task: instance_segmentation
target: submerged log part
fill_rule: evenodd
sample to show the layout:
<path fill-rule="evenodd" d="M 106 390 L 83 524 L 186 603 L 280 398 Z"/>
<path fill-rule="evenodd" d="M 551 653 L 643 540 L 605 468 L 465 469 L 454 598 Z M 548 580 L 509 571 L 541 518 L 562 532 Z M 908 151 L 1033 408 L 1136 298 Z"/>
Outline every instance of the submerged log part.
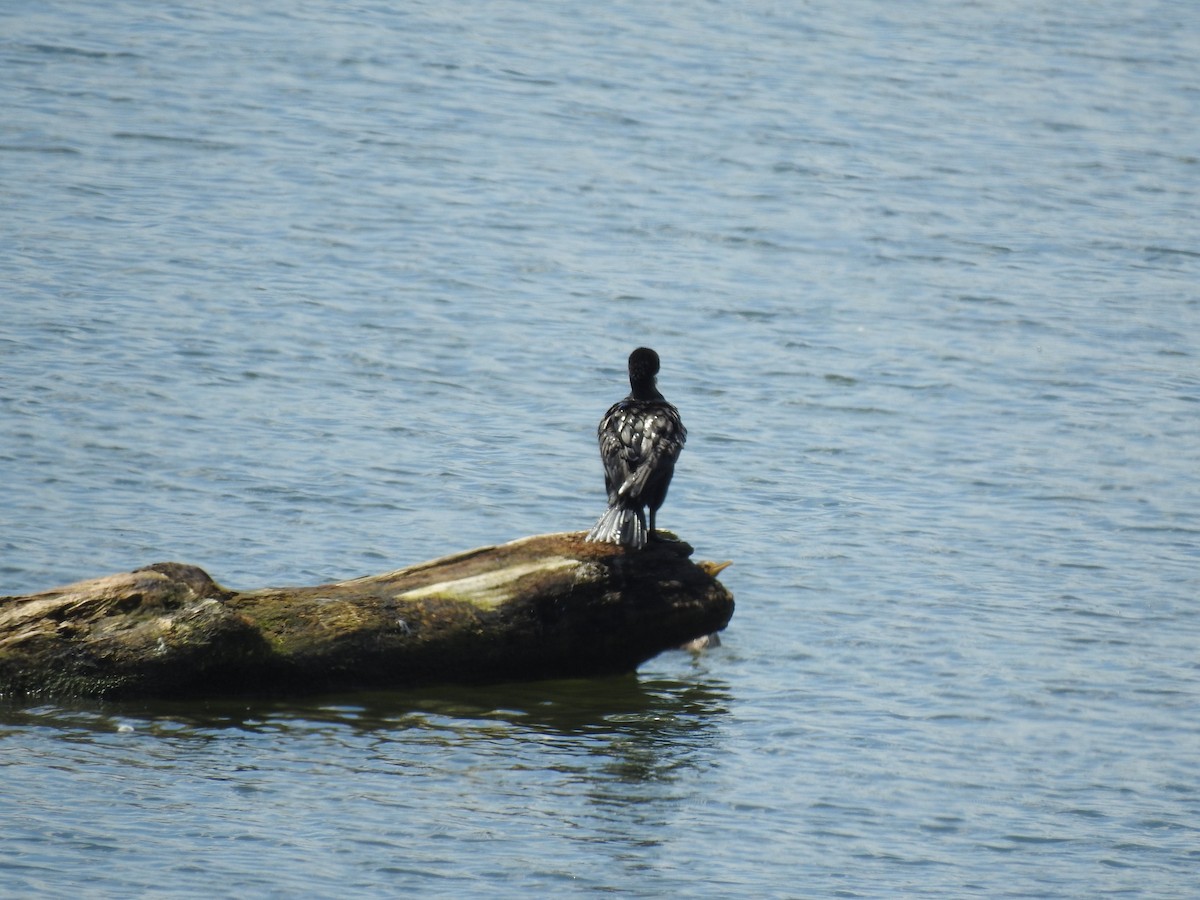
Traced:
<path fill-rule="evenodd" d="M 178 563 L 161 563 L 28 596 L 0 598 L 0 697 L 162 697 L 399 687 L 430 682 L 476 682 L 554 677 L 581 677 L 630 671 L 658 653 L 724 628 L 733 613 L 733 598 L 715 577 L 722 565 L 689 560 L 693 548 L 681 541 L 663 540 L 636 551 L 614 545 L 584 542 L 582 532 L 536 536 L 458 554 L 385 574 L 314 587 L 276 588 L 239 592 L 221 587 L 199 568 Z"/>

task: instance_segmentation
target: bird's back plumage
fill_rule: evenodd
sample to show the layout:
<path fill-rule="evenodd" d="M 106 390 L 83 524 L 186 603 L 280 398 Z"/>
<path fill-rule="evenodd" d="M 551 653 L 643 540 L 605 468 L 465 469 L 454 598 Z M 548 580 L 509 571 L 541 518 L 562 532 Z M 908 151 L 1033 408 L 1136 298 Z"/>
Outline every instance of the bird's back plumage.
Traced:
<path fill-rule="evenodd" d="M 588 534 L 586 540 L 611 542 L 641 548 L 653 532 L 655 513 L 664 501 L 673 475 L 675 463 L 685 443 L 687 434 L 677 409 L 665 400 L 654 386 L 653 376 L 658 370 L 657 355 L 643 347 L 630 356 L 631 395 L 610 407 L 601 420 L 597 432 L 608 497 L 608 509 Z M 650 513 L 649 527 L 644 517 L 647 507 Z M 653 355 L 651 360 L 639 355 L 646 353 Z"/>
<path fill-rule="evenodd" d="M 612 406 L 602 419 L 597 432 L 610 502 L 614 499 L 624 499 L 635 502 L 645 496 L 653 496 L 660 486 L 664 495 L 672 475 L 674 464 L 686 440 L 686 430 L 675 407 L 663 400 L 646 401 L 626 399 Z"/>

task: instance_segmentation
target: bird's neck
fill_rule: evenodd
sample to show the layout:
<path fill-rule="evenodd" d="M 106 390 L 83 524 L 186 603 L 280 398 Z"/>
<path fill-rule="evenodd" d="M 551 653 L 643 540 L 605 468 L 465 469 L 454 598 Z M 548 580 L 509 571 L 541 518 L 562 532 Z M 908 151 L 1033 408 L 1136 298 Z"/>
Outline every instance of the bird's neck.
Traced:
<path fill-rule="evenodd" d="M 630 399 L 639 400 L 664 400 L 663 395 L 658 391 L 654 379 L 643 381 L 639 381 L 631 382 L 631 388 Z"/>

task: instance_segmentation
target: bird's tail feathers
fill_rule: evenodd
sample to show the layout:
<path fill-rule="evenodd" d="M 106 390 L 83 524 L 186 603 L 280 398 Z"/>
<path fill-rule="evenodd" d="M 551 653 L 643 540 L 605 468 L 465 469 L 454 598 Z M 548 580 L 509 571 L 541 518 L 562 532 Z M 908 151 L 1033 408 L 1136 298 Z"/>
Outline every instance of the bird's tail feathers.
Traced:
<path fill-rule="evenodd" d="M 617 506 L 610 506 L 588 533 L 585 540 L 593 542 L 607 542 L 640 549 L 646 545 L 648 533 L 644 515 L 640 509 Z"/>

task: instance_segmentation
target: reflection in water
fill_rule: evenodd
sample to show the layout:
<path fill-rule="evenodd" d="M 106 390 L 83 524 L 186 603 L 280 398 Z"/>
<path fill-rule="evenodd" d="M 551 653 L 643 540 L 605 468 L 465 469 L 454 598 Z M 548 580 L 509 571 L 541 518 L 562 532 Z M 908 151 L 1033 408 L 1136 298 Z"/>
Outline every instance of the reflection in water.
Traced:
<path fill-rule="evenodd" d="M 691 681 L 668 678 L 644 680 L 632 675 L 602 679 L 549 681 L 480 686 L 445 686 L 399 691 L 327 695 L 306 700 L 283 700 L 234 698 L 200 701 L 159 701 L 69 704 L 0 711 L 0 734 L 11 729 L 44 726 L 55 730 L 57 739 L 86 742 L 99 735 L 125 732 L 156 736 L 181 745 L 203 745 L 237 731 L 248 737 L 288 734 L 299 737 L 345 731 L 378 752 L 382 745 L 470 747 L 506 745 L 515 760 L 530 752 L 519 745 L 533 741 L 540 752 L 551 750 L 587 763 L 605 778 L 632 784 L 670 780 L 679 770 L 700 765 L 699 757 L 708 757 L 732 698 L 723 681 L 704 674 Z"/>
<path fill-rule="evenodd" d="M 628 677 L 330 695 L 308 700 L 228 700 L 59 706 L 0 713 L 0 731 L 36 732 L 66 769 L 134 780 L 141 796 L 159 798 L 137 813 L 147 854 L 176 852 L 162 830 L 162 810 L 180 802 L 192 810 L 218 809 L 220 818 L 200 827 L 222 833 L 281 804 L 316 833 L 336 828 L 324 841 L 342 841 L 366 868 L 399 854 L 409 862 L 379 870 L 391 890 L 397 879 L 455 884 L 471 896 L 472 870 L 486 868 L 488 879 L 531 879 L 550 888 L 561 883 L 607 890 L 618 884 L 644 884 L 690 820 L 684 810 L 700 805 L 724 777 L 719 770 L 732 699 L 727 683 L 703 671 L 674 669 L 670 676 Z M 347 834 L 339 824 L 349 816 L 355 823 Z M 542 848 L 530 857 L 531 838 Z"/>
<path fill-rule="evenodd" d="M 288 825 L 254 839 L 290 863 L 271 871 L 272 885 L 302 892 L 307 888 L 301 861 L 337 846 L 364 890 L 392 892 L 406 885 L 418 890 L 435 883 L 460 896 L 480 895 L 480 884 L 524 880 L 549 891 L 564 885 L 609 890 L 620 884 L 648 884 L 662 857 L 688 827 L 684 801 L 710 795 L 733 700 L 727 684 L 705 672 L 679 668 L 666 675 L 579 680 L 330 695 L 304 700 L 246 700 L 92 703 L 0 709 L 0 744 L 20 748 L 27 778 L 10 799 L 27 813 L 17 844 L 39 871 L 53 869 L 53 850 L 40 842 L 49 823 L 78 842 L 123 849 L 129 870 L 160 871 L 162 859 L 185 859 L 194 844 L 237 840 L 265 817 Z M 124 838 L 114 840 L 94 814 L 94 797 L 117 782 L 123 785 L 108 816 L 127 822 Z M 191 885 L 210 876 L 185 867 L 170 876 Z M 39 797 L 77 796 L 81 802 L 44 806 Z M 257 869 L 232 857 L 226 863 L 243 877 Z M 30 765 L 30 754 L 55 761 L 49 768 Z"/>

